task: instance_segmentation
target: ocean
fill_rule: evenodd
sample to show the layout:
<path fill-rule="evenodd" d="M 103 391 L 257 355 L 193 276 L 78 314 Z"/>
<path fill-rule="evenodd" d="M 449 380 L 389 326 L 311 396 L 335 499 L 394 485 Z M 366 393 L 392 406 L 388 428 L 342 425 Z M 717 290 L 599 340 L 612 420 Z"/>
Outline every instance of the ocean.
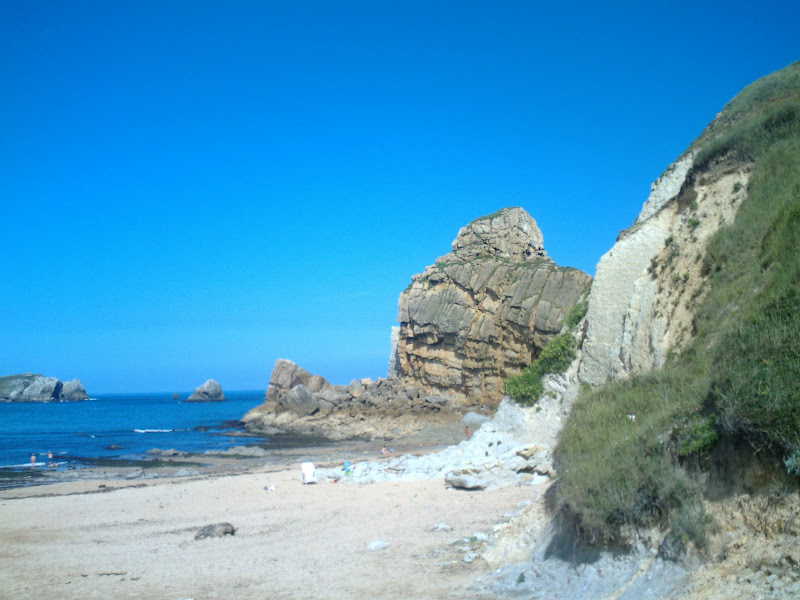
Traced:
<path fill-rule="evenodd" d="M 30 469 L 32 453 L 37 456 L 37 468 L 48 468 L 48 452 L 52 451 L 58 470 L 91 465 L 99 460 L 122 460 L 147 458 L 147 451 L 154 448 L 179 450 L 195 453 L 222 450 L 235 446 L 266 442 L 264 438 L 244 438 L 231 435 L 242 431 L 237 422 L 251 409 L 264 402 L 264 390 L 225 392 L 226 401 L 206 403 L 184 402 L 173 399 L 173 393 L 120 394 L 101 394 L 87 401 L 38 403 L 0 403 L 0 466 L 3 470 Z M 188 392 L 180 395 L 182 399 L 190 396 Z"/>

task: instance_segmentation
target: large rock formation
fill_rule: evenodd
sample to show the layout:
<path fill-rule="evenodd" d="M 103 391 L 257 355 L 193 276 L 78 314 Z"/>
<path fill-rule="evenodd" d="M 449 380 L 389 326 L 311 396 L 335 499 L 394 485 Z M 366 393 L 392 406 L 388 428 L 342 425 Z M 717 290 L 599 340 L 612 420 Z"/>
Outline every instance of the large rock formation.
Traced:
<path fill-rule="evenodd" d="M 226 401 L 224 394 L 220 384 L 216 380 L 210 379 L 203 384 L 195 389 L 195 391 L 187 398 L 186 402 L 209 402 Z"/>
<path fill-rule="evenodd" d="M 42 402 L 84 400 L 88 399 L 88 395 L 79 380 L 75 379 L 65 384 L 58 379 L 28 372 L 23 374 L 0 377 L 0 402 Z"/>
<path fill-rule="evenodd" d="M 452 245 L 453 251 L 439 259 L 422 273 L 414 276 L 411 284 L 400 296 L 398 320 L 401 326 L 395 351 L 395 376 L 440 393 L 457 403 L 497 405 L 503 396 L 502 379 L 530 364 L 549 340 L 559 332 L 568 311 L 591 286 L 590 276 L 576 269 L 559 267 L 545 254 L 542 233 L 534 219 L 522 208 L 507 208 L 462 227 Z"/>
<path fill-rule="evenodd" d="M 592 279 L 580 270 L 558 267 L 544 252 L 542 233 L 534 220 L 522 208 L 508 208 L 463 227 L 452 245 L 453 251 L 413 278 L 411 286 L 400 295 L 399 313 L 400 328 L 393 328 L 389 380 L 351 382 L 349 386 L 336 386 L 287 360 L 278 359 L 270 379 L 265 404 L 250 411 L 243 419 L 250 430 L 265 431 L 286 428 L 305 433 L 339 438 L 349 436 L 393 437 L 418 430 L 433 420 L 454 420 L 463 406 L 485 404 L 498 405 L 503 396 L 502 379 L 530 364 L 549 340 L 560 331 L 567 312 L 589 288 Z"/>

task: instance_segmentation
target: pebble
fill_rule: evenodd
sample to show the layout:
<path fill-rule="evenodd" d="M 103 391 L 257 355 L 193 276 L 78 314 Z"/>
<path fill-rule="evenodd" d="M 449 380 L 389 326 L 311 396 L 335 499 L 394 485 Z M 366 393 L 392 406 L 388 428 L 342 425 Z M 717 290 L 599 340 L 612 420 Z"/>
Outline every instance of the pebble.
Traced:
<path fill-rule="evenodd" d="M 381 540 L 375 540 L 368 545 L 368 549 L 371 551 L 377 551 L 386 549 L 389 545 L 389 543 L 385 541 Z"/>

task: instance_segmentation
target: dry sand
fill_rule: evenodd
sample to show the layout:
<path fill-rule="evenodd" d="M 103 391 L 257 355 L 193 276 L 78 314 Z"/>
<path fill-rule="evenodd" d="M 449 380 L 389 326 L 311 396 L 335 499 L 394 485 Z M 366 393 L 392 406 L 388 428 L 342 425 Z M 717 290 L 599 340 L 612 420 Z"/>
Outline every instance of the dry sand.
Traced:
<path fill-rule="evenodd" d="M 446 489 L 442 480 L 375 484 L 322 483 L 305 487 L 299 480 L 299 468 L 271 472 L 263 468 L 246 474 L 146 482 L 116 481 L 82 481 L 0 492 L 0 597 L 9 599 L 124 598 L 177 600 L 182 599 L 389 598 L 475 598 L 469 586 L 489 569 L 481 559 L 465 563 L 466 543 L 451 543 L 479 532 L 487 533 L 522 501 L 534 498 L 542 491 L 535 488 L 507 488 L 493 491 L 469 492 Z M 194 540 L 201 526 L 227 521 L 237 528 L 235 536 Z M 367 548 L 374 540 L 388 541 L 388 548 L 372 552 Z M 438 523 L 450 524 L 452 531 L 433 531 Z"/>

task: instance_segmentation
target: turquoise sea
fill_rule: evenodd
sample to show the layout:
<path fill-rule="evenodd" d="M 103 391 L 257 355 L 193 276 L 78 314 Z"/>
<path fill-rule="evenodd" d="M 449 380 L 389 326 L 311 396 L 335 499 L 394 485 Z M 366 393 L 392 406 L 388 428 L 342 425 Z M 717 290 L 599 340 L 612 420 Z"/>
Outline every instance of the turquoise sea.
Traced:
<path fill-rule="evenodd" d="M 146 459 L 146 452 L 152 448 L 175 449 L 196 453 L 226 449 L 233 446 L 264 442 L 264 439 L 243 438 L 230 435 L 243 432 L 239 421 L 250 409 L 264 402 L 264 390 L 225 392 L 226 401 L 209 403 L 184 402 L 173 399 L 173 393 L 115 394 L 101 394 L 87 401 L 42 403 L 0 403 L 0 468 L 7 470 L 31 468 L 31 454 L 37 455 L 37 468 L 48 469 L 48 452 L 52 451 L 57 469 L 66 469 L 91 465 L 99 459 Z M 180 393 L 181 398 L 187 398 L 191 392 Z"/>

